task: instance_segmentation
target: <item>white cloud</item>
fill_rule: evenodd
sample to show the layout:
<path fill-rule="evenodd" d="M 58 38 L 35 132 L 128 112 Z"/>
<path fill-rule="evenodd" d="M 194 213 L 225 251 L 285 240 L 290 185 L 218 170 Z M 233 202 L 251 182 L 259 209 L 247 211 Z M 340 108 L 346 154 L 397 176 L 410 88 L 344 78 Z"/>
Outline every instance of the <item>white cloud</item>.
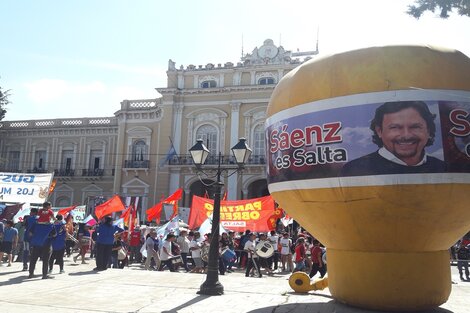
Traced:
<path fill-rule="evenodd" d="M 343 142 L 350 144 L 358 145 L 362 147 L 367 147 L 372 144 L 371 143 L 372 131 L 367 127 L 345 127 L 342 132 Z"/>
<path fill-rule="evenodd" d="M 98 81 L 88 82 L 75 82 L 57 79 L 41 79 L 39 80 L 25 83 L 24 86 L 27 91 L 27 95 L 29 99 L 36 103 L 45 103 L 61 99 L 86 95 L 94 95 L 106 92 L 106 87 L 103 83 Z"/>

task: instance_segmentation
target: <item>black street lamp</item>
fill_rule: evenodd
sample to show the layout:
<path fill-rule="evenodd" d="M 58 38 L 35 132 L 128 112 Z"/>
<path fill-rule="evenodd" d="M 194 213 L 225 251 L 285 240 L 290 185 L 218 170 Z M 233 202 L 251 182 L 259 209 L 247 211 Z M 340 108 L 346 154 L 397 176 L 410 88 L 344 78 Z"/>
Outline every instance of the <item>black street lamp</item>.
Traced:
<path fill-rule="evenodd" d="M 239 142 L 233 147 L 231 149 L 237 163 L 238 167 L 227 167 L 221 168 L 221 153 L 219 152 L 217 171 L 215 176 L 216 180 L 213 184 L 215 188 L 214 205 L 211 235 L 208 260 L 208 270 L 206 280 L 200 287 L 198 294 L 205 295 L 222 295 L 224 291 L 223 285 L 219 282 L 218 275 L 219 244 L 218 240 L 219 236 L 221 190 L 224 184 L 221 180 L 222 171 L 234 170 L 235 171 L 227 176 L 229 176 L 243 169 L 244 164 L 248 161 L 252 151 L 246 143 L 246 138 L 240 138 Z M 202 171 L 202 166 L 205 162 L 209 154 L 209 151 L 200 138 L 197 142 L 189 151 L 198 171 L 208 176 L 210 176 Z"/>

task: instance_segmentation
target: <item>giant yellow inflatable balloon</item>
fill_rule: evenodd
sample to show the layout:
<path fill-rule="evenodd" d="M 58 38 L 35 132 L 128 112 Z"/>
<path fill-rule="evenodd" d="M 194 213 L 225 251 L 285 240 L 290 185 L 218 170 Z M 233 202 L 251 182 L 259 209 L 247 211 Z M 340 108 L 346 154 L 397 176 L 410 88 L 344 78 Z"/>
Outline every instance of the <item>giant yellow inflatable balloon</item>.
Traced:
<path fill-rule="evenodd" d="M 420 46 L 391 46 L 368 48 L 334 55 L 309 61 L 287 74 L 275 89 L 268 107 L 267 132 L 269 190 L 277 202 L 328 248 L 328 281 L 331 294 L 339 301 L 364 308 L 396 311 L 429 309 L 444 303 L 450 295 L 451 283 L 448 248 L 470 228 L 470 59 L 459 51 Z"/>

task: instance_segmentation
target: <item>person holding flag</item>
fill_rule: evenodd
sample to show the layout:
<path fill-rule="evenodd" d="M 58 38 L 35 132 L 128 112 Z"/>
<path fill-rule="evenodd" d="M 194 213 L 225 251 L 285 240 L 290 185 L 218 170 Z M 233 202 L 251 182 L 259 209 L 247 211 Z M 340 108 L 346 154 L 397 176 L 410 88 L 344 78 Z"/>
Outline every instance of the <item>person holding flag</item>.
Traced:
<path fill-rule="evenodd" d="M 30 251 L 31 249 L 30 244 L 32 236 L 32 234 L 31 230 L 33 226 L 37 221 L 38 215 L 37 217 L 38 212 L 38 208 L 31 208 L 30 211 L 30 215 L 26 216 L 25 215 L 24 222 L 25 230 L 23 240 L 23 271 L 28 271 L 28 260 L 30 255 Z"/>
<path fill-rule="evenodd" d="M 116 233 L 121 233 L 125 230 L 113 224 L 113 220 L 110 216 L 106 216 L 96 229 L 97 235 L 97 240 L 96 244 L 97 246 L 96 267 L 92 270 L 99 271 L 103 271 L 107 269 L 108 261 L 110 260 L 113 246 L 114 240 Z"/>

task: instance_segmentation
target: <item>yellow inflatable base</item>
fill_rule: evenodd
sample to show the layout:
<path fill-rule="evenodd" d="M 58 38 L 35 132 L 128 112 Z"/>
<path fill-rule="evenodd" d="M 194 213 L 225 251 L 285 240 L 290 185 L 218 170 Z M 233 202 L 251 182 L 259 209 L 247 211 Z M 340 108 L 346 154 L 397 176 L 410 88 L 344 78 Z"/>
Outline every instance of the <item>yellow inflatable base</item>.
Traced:
<path fill-rule="evenodd" d="M 311 283 L 310 278 L 306 273 L 302 272 L 294 272 L 289 278 L 289 285 L 295 292 L 300 293 L 307 293 L 310 291 L 322 290 L 328 287 L 328 279 L 327 277 L 320 279 L 313 283 Z"/>
<path fill-rule="evenodd" d="M 330 291 L 334 298 L 341 302 L 354 306 L 370 309 L 392 311 L 407 311 L 431 309 L 446 302 L 451 292 L 451 281 L 449 257 L 449 251 L 406 253 L 391 252 L 381 253 L 328 249 L 328 283 Z"/>

